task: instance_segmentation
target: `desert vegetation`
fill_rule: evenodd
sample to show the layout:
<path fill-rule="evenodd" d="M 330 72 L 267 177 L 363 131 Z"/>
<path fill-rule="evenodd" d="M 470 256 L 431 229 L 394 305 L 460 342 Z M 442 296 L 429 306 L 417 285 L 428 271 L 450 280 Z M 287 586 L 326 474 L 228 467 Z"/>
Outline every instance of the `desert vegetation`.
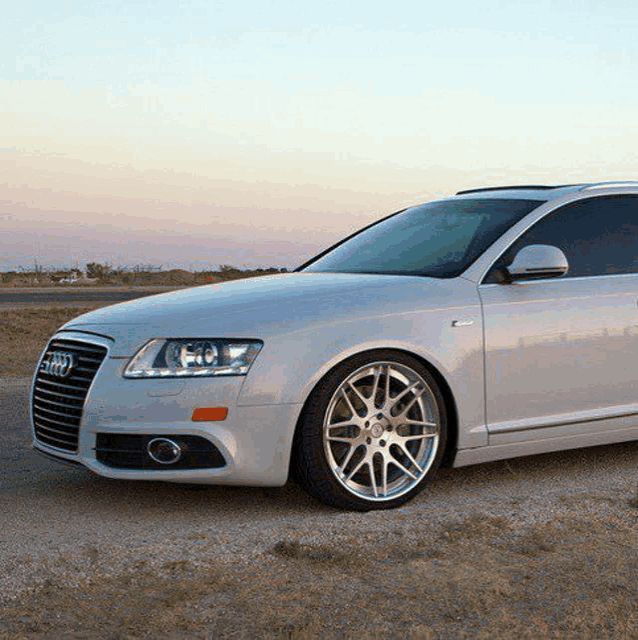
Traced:
<path fill-rule="evenodd" d="M 165 269 L 161 266 L 147 265 L 138 265 L 131 267 L 114 267 L 107 263 L 89 262 L 84 268 L 58 269 L 47 269 L 36 265 L 32 268 L 23 268 L 16 270 L 0 272 L 0 287 L 23 287 L 80 286 L 192 286 L 245 278 L 284 273 L 289 270 L 284 267 L 275 267 L 243 269 L 232 265 L 222 264 L 216 269 L 193 271 L 182 269 Z"/>

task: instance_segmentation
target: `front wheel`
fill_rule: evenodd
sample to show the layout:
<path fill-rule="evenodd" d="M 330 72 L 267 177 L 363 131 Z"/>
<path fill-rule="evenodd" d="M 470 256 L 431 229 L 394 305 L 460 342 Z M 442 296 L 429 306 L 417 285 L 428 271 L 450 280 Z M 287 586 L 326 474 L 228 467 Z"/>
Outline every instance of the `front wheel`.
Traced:
<path fill-rule="evenodd" d="M 443 397 L 432 375 L 417 359 L 399 352 L 381 350 L 353 356 L 330 371 L 312 393 L 301 420 L 296 446 L 296 474 L 308 492 L 325 503 L 339 507 L 364 511 L 395 507 L 410 499 L 423 488 L 425 481 L 439 465 L 444 452 L 446 439 L 446 415 Z"/>

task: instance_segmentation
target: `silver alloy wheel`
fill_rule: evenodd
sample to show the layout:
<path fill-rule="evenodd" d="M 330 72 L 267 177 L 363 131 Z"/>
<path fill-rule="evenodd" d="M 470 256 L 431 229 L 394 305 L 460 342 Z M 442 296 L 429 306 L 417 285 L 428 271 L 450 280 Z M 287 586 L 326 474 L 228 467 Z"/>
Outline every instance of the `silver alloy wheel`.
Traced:
<path fill-rule="evenodd" d="M 368 364 L 351 373 L 337 388 L 328 405 L 323 422 L 323 445 L 330 471 L 348 492 L 367 501 L 387 501 L 400 497 L 415 488 L 427 474 L 436 458 L 440 437 L 440 417 L 434 393 L 424 378 L 412 368 L 396 362 L 381 361 Z"/>

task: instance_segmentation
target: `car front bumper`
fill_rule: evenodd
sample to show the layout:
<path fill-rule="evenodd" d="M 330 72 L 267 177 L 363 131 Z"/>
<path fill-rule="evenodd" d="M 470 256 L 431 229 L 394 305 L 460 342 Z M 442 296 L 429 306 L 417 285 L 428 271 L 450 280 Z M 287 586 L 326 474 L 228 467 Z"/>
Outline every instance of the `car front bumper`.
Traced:
<path fill-rule="evenodd" d="M 68 451 L 44 441 L 37 435 L 32 418 L 32 432 L 34 448 L 63 462 L 80 463 L 97 474 L 111 478 L 192 483 L 237 484 L 260 486 L 281 486 L 287 481 L 294 429 L 301 410 L 301 404 L 277 404 L 253 406 L 241 406 L 237 402 L 245 377 L 237 376 L 179 379 L 125 379 L 122 374 L 128 360 L 107 355 L 91 383 L 86 396 L 78 429 L 77 449 Z M 219 453 L 221 462 L 206 468 L 172 468 L 170 464 L 155 465 L 150 457 L 136 468 L 122 468 L 105 459 L 99 450 L 99 442 L 114 440 L 113 436 L 122 440 L 136 440 L 142 443 L 145 452 L 147 442 L 153 438 L 188 439 L 209 442 Z M 229 410 L 224 420 L 193 421 L 193 413 L 196 409 L 225 407 Z M 59 337 L 82 341 L 96 338 L 75 333 Z"/>

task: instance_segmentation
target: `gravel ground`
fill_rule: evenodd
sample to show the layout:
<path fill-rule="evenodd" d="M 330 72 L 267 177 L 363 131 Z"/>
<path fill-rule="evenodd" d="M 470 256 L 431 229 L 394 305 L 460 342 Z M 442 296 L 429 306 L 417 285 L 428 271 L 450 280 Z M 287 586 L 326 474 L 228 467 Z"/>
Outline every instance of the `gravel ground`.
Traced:
<path fill-rule="evenodd" d="M 191 487 L 158 483 L 128 483 L 100 478 L 83 470 L 59 465 L 32 452 L 26 428 L 28 379 L 0 379 L 0 417 L 3 445 L 0 457 L 0 542 L 0 598 L 14 598 L 23 591 L 53 578 L 71 586 L 94 574 L 115 575 L 143 564 L 150 567 L 185 561 L 193 564 L 216 562 L 233 567 L 257 565 L 276 544 L 292 540 L 303 545 L 335 543 L 358 546 L 370 552 L 397 541 L 409 548 L 411 538 L 423 537 L 423 532 L 465 521 L 469 516 L 506 518 L 513 526 L 542 525 L 559 517 L 573 517 L 585 522 L 638 523 L 638 509 L 634 508 L 638 492 L 638 442 L 613 445 L 511 460 L 440 472 L 435 482 L 407 506 L 392 511 L 361 514 L 339 512 L 314 503 L 296 485 L 270 489 L 226 487 Z"/>

